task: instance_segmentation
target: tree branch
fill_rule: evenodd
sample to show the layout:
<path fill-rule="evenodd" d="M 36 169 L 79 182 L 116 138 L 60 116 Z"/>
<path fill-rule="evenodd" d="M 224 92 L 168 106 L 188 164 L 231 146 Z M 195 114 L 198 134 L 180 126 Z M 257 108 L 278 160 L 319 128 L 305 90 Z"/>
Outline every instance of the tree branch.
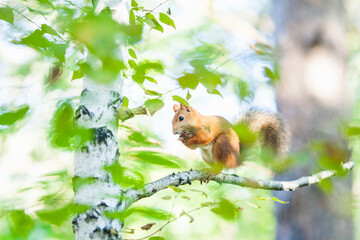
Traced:
<path fill-rule="evenodd" d="M 330 170 L 326 170 L 310 176 L 306 176 L 290 181 L 282 181 L 264 180 L 252 179 L 231 174 L 220 173 L 220 174 L 214 176 L 211 180 L 219 183 L 220 184 L 224 183 L 229 184 L 258 189 L 262 189 L 280 191 L 293 191 L 305 186 L 308 186 L 320 182 L 324 179 L 329 178 L 340 173 L 345 173 L 349 171 L 354 167 L 355 163 L 351 161 L 342 165 L 340 171 Z M 151 196 L 157 192 L 166 188 L 169 186 L 176 186 L 189 184 L 193 181 L 202 179 L 206 174 L 197 170 L 190 170 L 188 171 L 180 172 L 176 174 L 174 173 L 158 180 L 147 184 L 142 189 L 128 189 L 124 194 L 126 201 L 126 208 L 140 199 Z"/>

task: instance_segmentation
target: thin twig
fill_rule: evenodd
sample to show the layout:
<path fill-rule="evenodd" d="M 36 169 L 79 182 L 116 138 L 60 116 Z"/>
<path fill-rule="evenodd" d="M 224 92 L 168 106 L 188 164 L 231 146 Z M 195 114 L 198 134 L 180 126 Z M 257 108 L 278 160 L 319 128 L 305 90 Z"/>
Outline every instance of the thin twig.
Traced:
<path fill-rule="evenodd" d="M 216 70 L 227 63 L 240 56 L 245 53 L 242 52 L 226 60 L 222 63 L 216 67 L 215 66 L 215 70 Z"/>
<path fill-rule="evenodd" d="M 123 239 L 126 240 L 141 240 L 146 239 L 156 234 L 162 230 L 165 227 L 171 223 L 175 221 L 188 214 L 201 209 L 206 207 L 213 206 L 211 205 L 204 205 L 199 207 L 198 207 L 191 210 L 187 212 L 184 213 L 186 214 L 183 214 L 168 221 L 158 229 L 154 232 L 148 235 L 141 238 L 133 239 Z"/>
<path fill-rule="evenodd" d="M 16 9 L 6 4 L 0 3 L 2 5 L 10 8 L 14 11 L 16 12 L 24 18 L 39 28 L 40 28 L 40 25 L 39 25 L 27 17 L 19 11 Z"/>

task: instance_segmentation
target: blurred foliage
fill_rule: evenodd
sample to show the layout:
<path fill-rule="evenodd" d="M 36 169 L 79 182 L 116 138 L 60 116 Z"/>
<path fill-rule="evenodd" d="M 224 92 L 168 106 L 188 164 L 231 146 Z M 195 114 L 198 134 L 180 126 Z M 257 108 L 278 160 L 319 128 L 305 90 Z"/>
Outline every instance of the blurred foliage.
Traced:
<path fill-rule="evenodd" d="M 165 97 L 170 95 L 173 101 L 186 105 L 191 105 L 193 92 L 205 87 L 207 93 L 223 96 L 222 90 L 229 85 L 242 102 L 251 102 L 255 96 L 250 77 L 234 61 L 244 53 L 234 54 L 225 42 L 206 37 L 206 42 L 199 35 L 209 30 L 214 23 L 208 23 L 185 33 L 176 33 L 173 38 L 184 39 L 192 44 L 188 47 L 176 44 L 176 53 L 172 58 L 176 59 L 174 66 L 163 60 L 146 58 L 146 50 L 156 49 L 153 42 L 149 40 L 149 31 L 165 32 L 167 28 L 176 29 L 177 24 L 173 21 L 171 5 L 161 13 L 154 8 L 149 10 L 134 0 L 131 1 L 128 23 L 119 22 L 117 13 L 110 2 L 64 0 L 36 0 L 32 1 L 9 1 L 0 5 L 0 22 L 10 29 L 7 41 L 17 45 L 34 49 L 43 63 L 49 64 L 49 73 L 44 84 L 46 91 L 68 90 L 79 79 L 87 77 L 98 83 L 109 85 L 120 78 L 143 89 L 144 102 L 134 109 L 130 94 L 125 91 L 121 107 L 117 110 L 118 118 L 124 123 L 119 127 L 122 135 L 119 139 L 120 158 L 118 163 L 103 168 L 121 188 L 141 188 L 151 180 L 154 173 L 188 169 L 188 163 L 167 152 L 158 136 L 143 127 L 139 128 L 125 122 L 129 118 L 142 114 L 153 116 L 165 106 Z M 251 239 L 268 239 L 273 237 L 275 224 L 273 212 L 274 204 L 287 204 L 264 191 L 238 189 L 213 183 L 203 186 L 196 183 L 190 186 L 170 187 L 144 202 L 137 203 L 124 212 L 108 212 L 107 216 L 126 220 L 124 232 L 128 236 L 148 236 L 150 240 L 163 239 L 177 239 L 172 230 L 178 228 L 176 221 L 186 217 L 191 238 L 208 239 L 222 232 L 222 227 L 235 226 L 238 230 L 236 237 Z M 74 239 L 70 221 L 75 213 L 86 211 L 88 206 L 78 206 L 73 203 L 73 191 L 86 184 L 94 183 L 94 179 L 72 178 L 66 170 L 45 175 L 30 187 L 21 190 L 19 194 L 35 191 L 41 193 L 34 206 L 17 206 L 17 202 L 10 199 L 1 200 L 0 239 Z M 52 148 L 71 151 L 82 147 L 84 143 L 93 139 L 93 130 L 76 127 L 75 121 L 77 101 L 72 98 L 58 100 L 48 128 L 48 138 Z M 0 106 L 0 134 L 7 134 L 20 129 L 26 122 L 35 106 L 11 104 Z M 278 65 L 275 59 L 273 46 L 258 42 L 250 46 L 251 54 L 257 61 L 264 63 L 263 74 L 272 85 L 280 79 Z M 341 149 L 325 143 L 314 143 L 312 147 L 319 157 L 322 168 L 336 169 L 346 153 Z M 257 137 L 245 125 L 234 126 L 242 143 L 252 146 Z M 161 92 L 161 78 L 170 77 L 182 89 L 186 89 L 186 95 L 173 94 L 172 90 Z M 283 162 L 277 162 L 272 167 L 277 170 L 289 167 L 295 160 L 307 158 L 300 154 L 291 156 Z M 348 137 L 358 139 L 360 125 L 358 119 L 347 130 Z M 31 72 L 32 61 L 19 66 L 18 75 L 25 76 Z M 320 188 L 331 192 L 331 182 L 323 182 Z M 254 159 L 264 164 L 265 154 Z M 217 29 L 208 35 L 217 35 Z M 166 45 L 161 40 L 158 45 Z"/>
<path fill-rule="evenodd" d="M 29 114 L 30 106 L 27 104 L 22 104 L 24 105 L 16 106 L 16 107 L 8 105 L 2 106 L 0 106 L 0 136 L 17 130 L 21 125 L 22 120 L 28 116 Z"/>

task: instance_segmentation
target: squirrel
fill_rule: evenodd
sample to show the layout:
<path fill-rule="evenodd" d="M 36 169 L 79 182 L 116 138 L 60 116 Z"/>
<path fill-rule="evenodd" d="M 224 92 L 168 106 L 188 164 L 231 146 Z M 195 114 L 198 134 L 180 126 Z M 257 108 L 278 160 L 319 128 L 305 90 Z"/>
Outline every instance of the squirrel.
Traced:
<path fill-rule="evenodd" d="M 191 107 L 182 104 L 178 105 L 176 103 L 173 107 L 175 114 L 172 121 L 173 131 L 173 135 L 180 135 L 178 139 L 187 147 L 191 149 L 200 148 L 202 158 L 211 168 L 206 170 L 207 174 L 200 182 L 208 183 L 213 176 L 221 172 L 225 168 L 234 168 L 239 166 L 243 159 L 242 154 L 249 144 L 245 142 L 241 142 L 238 135 L 235 131 L 232 124 L 224 118 L 219 116 L 204 116 Z M 245 126 L 251 133 L 259 135 L 259 139 L 262 149 L 266 148 L 272 152 L 275 157 L 282 157 L 288 150 L 289 138 L 290 136 L 288 127 L 284 120 L 277 114 L 270 113 L 252 108 L 240 117 L 235 125 Z"/>

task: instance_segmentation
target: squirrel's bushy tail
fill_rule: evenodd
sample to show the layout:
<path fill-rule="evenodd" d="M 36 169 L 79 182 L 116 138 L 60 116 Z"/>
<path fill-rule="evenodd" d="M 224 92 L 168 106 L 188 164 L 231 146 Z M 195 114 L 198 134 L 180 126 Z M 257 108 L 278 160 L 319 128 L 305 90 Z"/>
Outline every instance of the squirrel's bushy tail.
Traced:
<path fill-rule="evenodd" d="M 259 139 L 261 146 L 273 152 L 275 156 L 279 157 L 284 155 L 288 151 L 290 139 L 290 132 L 288 126 L 278 113 L 276 114 L 257 109 L 258 108 L 250 108 L 248 111 L 241 115 L 239 119 L 236 122 L 236 124 L 241 124 L 247 126 L 250 131 L 257 134 L 259 133 Z M 240 145 L 242 145 L 241 140 L 240 141 Z"/>

